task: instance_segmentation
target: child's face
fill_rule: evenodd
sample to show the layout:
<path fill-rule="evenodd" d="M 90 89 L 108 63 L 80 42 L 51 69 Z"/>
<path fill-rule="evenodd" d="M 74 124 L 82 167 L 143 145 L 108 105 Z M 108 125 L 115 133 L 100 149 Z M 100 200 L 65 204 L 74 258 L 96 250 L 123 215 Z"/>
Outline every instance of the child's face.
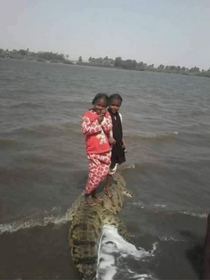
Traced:
<path fill-rule="evenodd" d="M 112 99 L 110 103 L 109 107 L 112 113 L 114 113 L 118 112 L 119 109 L 121 105 L 121 101 L 118 99 Z"/>
<path fill-rule="evenodd" d="M 106 111 L 107 105 L 107 101 L 105 99 L 101 98 L 102 99 L 98 99 L 93 105 L 93 108 L 96 113 L 99 114 L 104 113 Z"/>

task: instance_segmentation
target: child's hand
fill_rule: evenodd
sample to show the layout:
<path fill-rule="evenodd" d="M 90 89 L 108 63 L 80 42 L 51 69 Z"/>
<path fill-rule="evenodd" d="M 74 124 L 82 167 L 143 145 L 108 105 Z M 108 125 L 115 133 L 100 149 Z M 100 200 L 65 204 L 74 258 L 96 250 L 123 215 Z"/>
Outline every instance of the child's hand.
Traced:
<path fill-rule="evenodd" d="M 125 150 L 126 146 L 125 141 L 123 140 L 122 139 L 123 145 L 122 146 Z"/>
<path fill-rule="evenodd" d="M 106 108 L 102 108 L 101 110 L 101 114 L 104 115 L 106 114 L 107 110 Z"/>
<path fill-rule="evenodd" d="M 100 116 L 99 114 L 98 118 L 100 124 L 103 120 L 107 111 L 106 108 L 102 108 L 104 109 L 101 109 Z"/>
<path fill-rule="evenodd" d="M 103 113 L 102 115 L 101 113 L 98 117 L 99 124 L 100 123 L 103 121 L 104 117 Z"/>
<path fill-rule="evenodd" d="M 116 140 L 112 137 L 109 137 L 109 143 L 112 145 L 116 144 Z"/>
<path fill-rule="evenodd" d="M 124 149 L 124 153 L 127 153 L 126 145 L 124 140 L 122 140 L 123 143 L 122 148 Z"/>

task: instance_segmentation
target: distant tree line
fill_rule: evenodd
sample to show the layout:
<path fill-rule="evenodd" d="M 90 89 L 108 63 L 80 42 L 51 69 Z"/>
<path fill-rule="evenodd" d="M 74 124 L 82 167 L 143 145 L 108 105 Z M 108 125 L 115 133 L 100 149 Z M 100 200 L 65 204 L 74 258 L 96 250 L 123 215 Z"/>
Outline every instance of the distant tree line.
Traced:
<path fill-rule="evenodd" d="M 26 50 L 22 49 L 17 50 L 13 49 L 12 51 L 0 49 L 0 58 L 20 59 L 29 60 L 35 60 L 41 62 L 47 62 L 56 63 L 60 62 L 63 63 L 67 63 L 72 64 L 72 63 L 69 59 L 68 61 L 69 56 L 67 55 L 57 53 L 49 52 L 32 52 L 27 49 Z"/>
<path fill-rule="evenodd" d="M 154 64 L 148 65 L 146 63 L 142 62 L 138 62 L 135 60 L 130 59 L 124 60 L 120 57 L 116 57 L 115 60 L 111 59 L 106 56 L 105 58 L 95 58 L 91 57 L 89 58 L 89 62 L 90 64 L 94 64 L 100 66 L 100 65 L 104 66 L 115 67 L 129 70 L 146 71 L 161 72 L 166 73 L 170 73 L 186 75 L 194 75 L 201 76 L 210 77 L 210 68 L 207 70 L 200 70 L 200 68 L 196 67 L 197 66 L 191 68 L 176 66 L 175 65 L 165 66 L 161 63 L 158 67 L 154 67 Z"/>
<path fill-rule="evenodd" d="M 32 52 L 28 49 L 24 50 L 24 49 L 15 50 L 14 48 L 12 51 L 0 49 L 0 58 L 20 59 L 29 60 L 35 60 L 41 62 L 61 63 L 70 64 L 74 64 L 91 66 L 104 67 L 112 67 L 130 70 L 143 71 L 149 71 L 158 72 L 179 74 L 186 75 L 194 75 L 199 76 L 210 77 L 210 68 L 207 70 L 201 70 L 197 66 L 190 68 L 178 66 L 173 65 L 165 66 L 161 64 L 157 67 L 154 66 L 154 64 L 148 65 L 143 62 L 137 62 L 136 60 L 128 59 L 124 60 L 120 57 L 116 57 L 115 59 L 110 58 L 107 56 L 103 58 L 101 57 L 97 58 L 91 57 L 89 58 L 88 62 L 84 62 L 80 55 L 77 62 L 69 61 L 69 55 L 62 54 L 50 52 Z"/>

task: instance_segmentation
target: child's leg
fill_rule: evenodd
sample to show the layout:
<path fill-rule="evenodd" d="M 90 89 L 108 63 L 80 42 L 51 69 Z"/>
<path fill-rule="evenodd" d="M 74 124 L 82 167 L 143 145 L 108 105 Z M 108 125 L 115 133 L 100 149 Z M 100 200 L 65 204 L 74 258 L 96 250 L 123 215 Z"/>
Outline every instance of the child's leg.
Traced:
<path fill-rule="evenodd" d="M 111 152 L 108 152 L 103 154 L 97 155 L 99 161 L 98 168 L 98 173 L 100 177 L 100 182 L 102 182 L 106 177 L 109 172 L 109 168 L 111 159 Z M 109 195 L 110 198 L 112 194 L 110 189 L 109 189 L 105 187 L 104 189 L 106 189 Z M 107 186 L 107 181 L 106 184 Z"/>
<path fill-rule="evenodd" d="M 85 188 L 85 192 L 87 196 L 88 194 L 88 198 L 87 202 L 90 202 L 92 197 L 93 197 L 95 191 L 100 182 L 104 180 L 109 171 L 109 169 L 111 154 L 109 151 L 108 153 L 102 154 L 88 154 L 89 164 L 89 173 L 87 183 Z M 91 194 L 91 198 L 89 198 L 89 194 Z"/>
<path fill-rule="evenodd" d="M 98 171 L 98 167 L 100 163 L 99 162 L 95 156 L 94 154 L 88 154 L 89 164 L 89 170 L 88 179 L 86 184 L 85 191 L 87 203 L 91 206 L 95 205 L 94 204 L 93 195 L 94 197 L 94 192 L 98 185 L 100 181 L 100 177 L 98 176 L 99 172 Z"/>
<path fill-rule="evenodd" d="M 104 190 L 108 195 L 111 199 L 112 196 L 112 191 L 110 187 L 110 182 L 113 174 L 116 172 L 117 168 L 117 164 L 114 164 L 112 163 L 109 170 L 107 177 L 106 186 L 105 184 Z"/>
<path fill-rule="evenodd" d="M 111 158 L 111 153 L 109 152 L 106 153 L 97 155 L 97 157 L 99 161 L 97 166 L 98 168 L 98 175 L 100 178 L 100 182 L 104 181 L 104 180 L 106 177 L 109 171 L 110 162 Z M 103 200 L 103 198 L 102 197 L 98 195 L 94 192 L 94 196 L 99 200 Z M 109 191 L 111 197 L 111 190 L 110 192 Z"/>
<path fill-rule="evenodd" d="M 87 195 L 86 196 L 86 200 L 89 206 L 93 206 L 96 205 L 94 202 L 93 198 L 91 193 Z"/>

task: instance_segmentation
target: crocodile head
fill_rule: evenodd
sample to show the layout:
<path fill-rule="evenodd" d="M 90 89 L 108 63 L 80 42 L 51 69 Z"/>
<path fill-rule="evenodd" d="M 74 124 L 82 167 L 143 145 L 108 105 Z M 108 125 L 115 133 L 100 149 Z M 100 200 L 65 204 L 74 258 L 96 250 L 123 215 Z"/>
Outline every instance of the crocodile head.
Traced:
<path fill-rule="evenodd" d="M 132 198 L 133 196 L 132 192 L 127 189 L 126 187 L 126 183 L 124 179 L 121 174 L 117 172 L 117 173 L 114 174 L 113 178 L 116 183 L 117 184 L 120 191 L 126 196 Z"/>

